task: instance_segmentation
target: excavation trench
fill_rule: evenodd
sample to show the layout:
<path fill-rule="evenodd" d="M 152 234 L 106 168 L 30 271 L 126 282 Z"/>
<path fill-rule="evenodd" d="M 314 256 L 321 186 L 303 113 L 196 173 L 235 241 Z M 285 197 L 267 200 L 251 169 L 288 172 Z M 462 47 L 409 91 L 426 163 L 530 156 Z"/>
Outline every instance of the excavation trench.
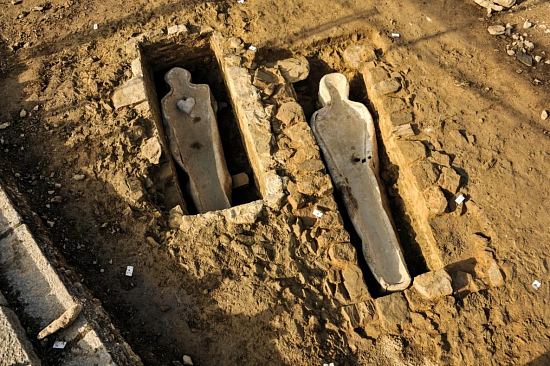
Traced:
<path fill-rule="evenodd" d="M 409 273 L 413 277 L 428 271 L 426 263 L 419 244 L 416 240 L 416 234 L 411 224 L 411 219 L 405 208 L 397 183 L 399 176 L 399 167 L 391 162 L 386 151 L 386 145 L 380 133 L 376 111 L 369 102 L 364 82 L 361 74 L 342 67 L 331 67 L 328 62 L 320 56 L 319 49 L 327 46 L 319 43 L 314 49 L 309 51 L 307 58 L 310 66 L 310 74 L 306 80 L 294 84 L 298 103 L 302 106 L 307 120 L 310 121 L 313 113 L 320 108 L 318 100 L 319 82 L 323 76 L 330 73 L 339 72 L 347 76 L 350 83 L 350 100 L 361 102 L 367 105 L 373 117 L 377 132 L 377 138 L 380 169 L 381 183 L 386 194 L 386 205 L 389 209 Z M 334 196 L 344 223 L 344 227 L 349 234 L 352 243 L 359 254 L 358 259 L 359 265 L 363 272 L 365 281 L 371 294 L 375 298 L 386 294 L 375 279 L 362 253 L 361 240 L 352 223 L 340 192 L 336 192 Z"/>
<path fill-rule="evenodd" d="M 242 186 L 234 187 L 232 191 L 232 206 L 245 204 L 262 198 L 256 185 L 251 165 L 244 146 L 242 137 L 234 111 L 224 83 L 224 79 L 217 62 L 215 56 L 208 43 L 182 41 L 177 43 L 170 42 L 143 46 L 141 50 L 141 62 L 145 78 L 145 85 L 150 99 L 150 103 L 155 120 L 155 123 L 163 144 L 168 144 L 162 113 L 160 101 L 170 91 L 165 79 L 165 74 L 174 67 L 184 68 L 192 74 L 192 84 L 204 84 L 208 85 L 217 104 L 217 112 L 216 117 L 224 154 L 229 174 L 233 176 L 244 173 L 248 178 L 249 183 Z M 179 184 L 179 188 L 189 215 L 198 213 L 197 209 L 193 204 L 191 194 L 188 188 L 189 175 L 180 167 L 173 162 L 170 164 Z M 165 155 L 169 155 L 167 149 Z"/>

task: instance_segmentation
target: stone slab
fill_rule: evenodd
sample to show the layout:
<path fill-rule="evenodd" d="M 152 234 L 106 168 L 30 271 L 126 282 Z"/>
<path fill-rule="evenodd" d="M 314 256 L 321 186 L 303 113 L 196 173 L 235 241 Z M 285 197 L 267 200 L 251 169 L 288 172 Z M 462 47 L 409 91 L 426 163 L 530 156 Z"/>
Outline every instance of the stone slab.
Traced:
<path fill-rule="evenodd" d="M 188 70 L 181 68 L 173 68 L 165 74 L 165 79 L 171 90 L 163 97 L 161 102 L 164 121 L 171 153 L 177 163 L 189 175 L 189 188 L 195 206 L 200 213 L 228 208 L 231 206 L 231 178 L 227 168 L 214 108 L 215 103 L 208 84 L 195 84 L 191 82 L 192 75 Z"/>
<path fill-rule="evenodd" d="M 31 344 L 27 338 L 26 334 L 15 313 L 10 309 L 5 306 L 6 300 L 0 292 L 0 366 L 29 365 L 42 365 L 38 357 L 37 357 Z"/>

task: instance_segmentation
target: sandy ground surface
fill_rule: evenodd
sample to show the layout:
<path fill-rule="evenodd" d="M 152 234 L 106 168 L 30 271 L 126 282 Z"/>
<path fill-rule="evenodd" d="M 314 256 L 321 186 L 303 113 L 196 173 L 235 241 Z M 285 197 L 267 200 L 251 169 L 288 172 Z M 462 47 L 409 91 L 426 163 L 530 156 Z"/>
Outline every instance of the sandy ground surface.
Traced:
<path fill-rule="evenodd" d="M 32 209 L 40 215 L 59 251 L 109 313 L 113 322 L 147 365 L 168 365 L 187 354 L 199 365 L 267 364 L 320 365 L 333 361 L 336 365 L 374 364 L 379 365 L 491 364 L 542 365 L 550 363 L 549 217 L 550 119 L 541 120 L 541 111 L 550 109 L 550 29 L 550 3 L 538 0 L 521 1 L 511 10 L 489 16 L 471 1 L 330 1 L 326 0 L 218 2 L 166 1 L 53 1 L 25 0 L 15 5 L 6 0 L 0 2 L 0 123 L 10 123 L 0 131 L 0 181 L 22 191 Z M 475 218 L 491 229 L 470 240 L 484 240 L 504 272 L 505 285 L 461 298 L 447 297 L 426 311 L 413 312 L 409 320 L 397 326 L 352 329 L 341 316 L 341 302 L 324 290 L 333 281 L 328 261 L 307 246 L 297 245 L 290 206 L 264 212 L 261 221 L 251 225 L 231 225 L 215 220 L 178 231 L 168 226 L 168 210 L 155 193 L 135 187 L 149 167 L 139 151 L 154 125 L 133 109 L 112 109 L 111 93 L 130 77 L 132 40 L 141 35 L 158 35 L 174 24 L 185 24 L 190 32 L 208 31 L 210 27 L 266 51 L 266 58 L 289 53 L 307 56 L 312 66 L 311 81 L 295 85 L 308 118 L 314 110 L 315 78 L 327 71 L 346 71 L 341 58 L 344 48 L 359 39 L 369 39 L 382 50 L 381 61 L 407 79 L 407 101 L 414 107 L 416 128 L 435 150 L 446 152 L 460 176 L 460 189 L 478 208 Z M 444 264 L 465 259 L 469 253 L 464 226 L 451 226 L 451 218 L 465 213 L 454 210 L 433 223 Z M 491 36 L 487 26 L 508 23 L 515 27 L 514 33 L 535 43 L 531 54 L 542 58 L 529 67 L 507 53 L 514 40 L 511 35 Z M 135 267 L 135 277 L 123 276 L 127 264 Z M 426 266 L 418 262 L 414 274 L 424 272 Z M 543 284 L 536 290 L 531 285 L 535 279 Z M 526 19 L 533 24 L 524 30 Z M 83 181 L 73 178 L 84 173 Z"/>

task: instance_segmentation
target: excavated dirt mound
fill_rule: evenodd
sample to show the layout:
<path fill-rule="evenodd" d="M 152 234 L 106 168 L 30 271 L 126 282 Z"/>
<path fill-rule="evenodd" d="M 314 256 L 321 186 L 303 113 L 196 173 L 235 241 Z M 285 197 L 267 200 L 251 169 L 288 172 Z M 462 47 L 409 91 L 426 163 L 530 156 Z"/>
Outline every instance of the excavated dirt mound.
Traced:
<path fill-rule="evenodd" d="M 171 365 L 189 354 L 196 365 L 309 365 L 494 364 L 539 365 L 550 364 L 550 278 L 549 153 L 550 119 L 540 115 L 550 104 L 550 3 L 536 0 L 519 1 L 511 10 L 490 15 L 472 1 L 351 1 L 303 0 L 290 2 L 256 1 L 133 1 L 122 3 L 108 0 L 83 2 L 25 0 L 0 4 L 0 183 L 23 194 L 15 203 L 33 210 L 42 220 L 33 229 L 47 234 L 70 270 L 101 304 L 130 346 L 148 365 Z M 238 219 L 215 214 L 192 218 L 169 215 L 178 194 L 166 189 L 170 168 L 164 155 L 162 168 L 153 164 L 145 142 L 159 136 L 158 121 L 147 103 L 115 109 L 112 93 L 132 77 L 131 63 L 140 52 L 152 58 L 158 45 L 189 42 L 189 51 L 171 50 L 175 64 L 185 59 L 209 83 L 218 102 L 224 102 L 227 125 L 219 124 L 231 174 L 252 171 L 232 113 L 229 97 L 213 53 L 201 54 L 213 31 L 242 40 L 240 65 L 253 75 L 258 68 L 292 56 L 304 56 L 311 66 L 309 77 L 288 89 L 260 93 L 262 108 L 276 115 L 284 103 L 295 99 L 304 112 L 288 116 L 294 125 L 271 119 L 273 169 L 281 179 L 285 196 L 275 204 L 264 205 L 255 217 Z M 317 108 L 318 81 L 327 72 L 343 72 L 351 81 L 351 100 L 366 102 L 381 124 L 387 109 L 401 103 L 409 114 L 400 115 L 414 132 L 397 154 L 392 141 L 380 131 L 382 177 L 411 276 L 446 268 L 465 270 L 469 258 L 492 258 L 503 283 L 441 298 L 425 307 L 414 307 L 412 297 L 382 296 L 359 253 L 357 240 L 330 180 L 306 122 Z M 344 60 L 345 49 L 359 43 L 371 45 L 376 56 L 373 66 L 400 80 L 401 89 L 390 102 L 369 98 L 362 73 Z M 441 212 L 422 220 L 414 216 L 426 208 L 410 192 L 416 187 L 436 189 L 445 200 Z M 152 88 L 162 93 L 157 74 L 173 64 L 165 60 L 154 65 Z M 258 186 L 240 195 L 237 203 L 248 203 L 262 197 Z M 511 24 L 509 34 L 490 36 L 487 26 Z M 408 157 L 413 157 L 423 174 L 409 175 Z M 34 343 L 40 356 L 52 354 L 39 342 Z M 320 207 L 325 215 L 318 220 L 311 212 Z M 467 199 L 461 206 L 453 202 L 460 193 Z M 135 267 L 133 277 L 124 276 L 128 265 Z"/>

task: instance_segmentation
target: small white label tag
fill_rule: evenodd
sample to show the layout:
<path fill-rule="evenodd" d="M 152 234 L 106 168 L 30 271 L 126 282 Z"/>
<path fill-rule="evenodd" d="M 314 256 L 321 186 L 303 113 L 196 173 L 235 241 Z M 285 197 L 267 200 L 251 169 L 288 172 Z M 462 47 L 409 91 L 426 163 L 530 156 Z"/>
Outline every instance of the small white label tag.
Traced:
<path fill-rule="evenodd" d="M 67 343 L 68 342 L 62 341 L 55 341 L 52 348 L 55 349 L 64 349 Z"/>
<path fill-rule="evenodd" d="M 134 267 L 132 266 L 127 266 L 126 269 L 125 275 L 129 277 L 132 277 L 134 269 Z"/>
<path fill-rule="evenodd" d="M 323 211 L 320 210 L 316 208 L 312 212 L 315 217 L 320 218 L 324 215 Z"/>

